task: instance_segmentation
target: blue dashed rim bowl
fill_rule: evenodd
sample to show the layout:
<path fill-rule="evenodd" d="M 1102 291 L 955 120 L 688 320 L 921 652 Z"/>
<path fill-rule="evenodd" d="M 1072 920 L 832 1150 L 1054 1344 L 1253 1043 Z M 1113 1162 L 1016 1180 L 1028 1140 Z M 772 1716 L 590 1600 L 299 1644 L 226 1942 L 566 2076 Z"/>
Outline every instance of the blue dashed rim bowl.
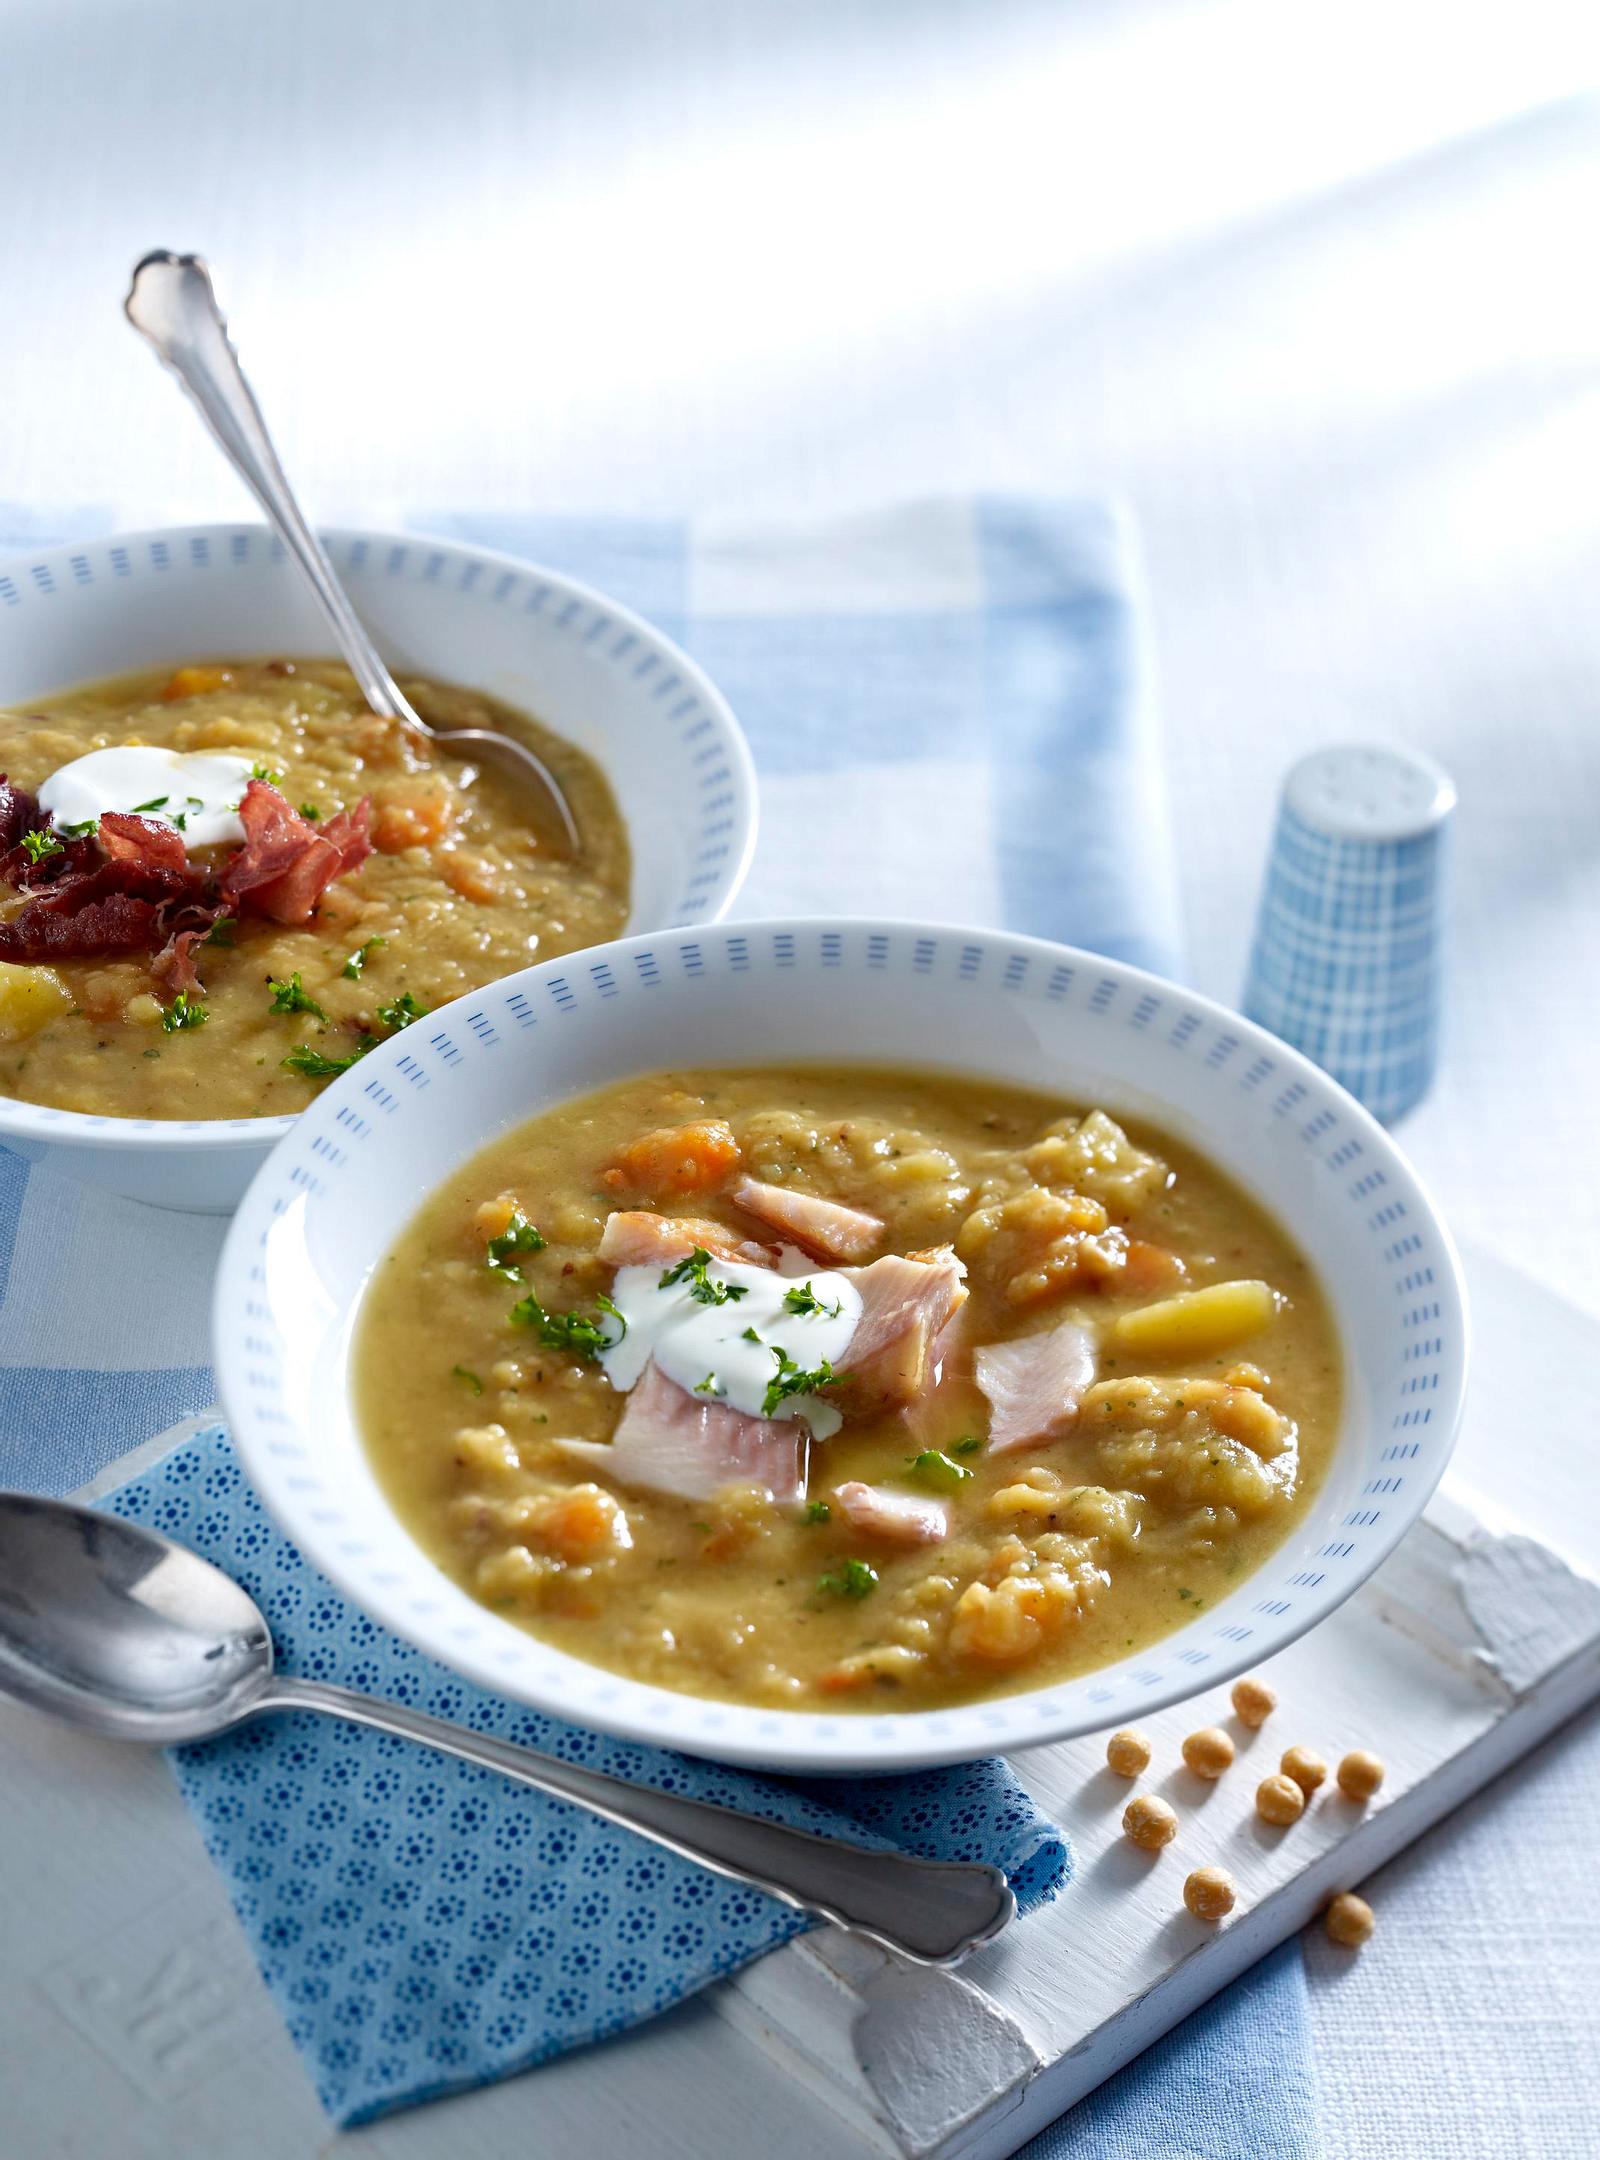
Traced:
<path fill-rule="evenodd" d="M 526 971 L 445 1008 L 374 1051 L 303 1114 L 251 1186 L 224 1246 L 214 1301 L 214 1353 L 242 1461 L 274 1515 L 310 1561 L 382 1623 L 486 1687 L 582 1724 L 728 1761 L 793 1772 L 889 1771 L 941 1764 L 1103 1729 L 1217 1684 L 1270 1656 L 1338 1605 L 1386 1556 L 1419 1513 L 1450 1455 L 1462 1403 L 1468 1338 L 1460 1269 L 1447 1233 L 1401 1152 L 1365 1110 L 1308 1060 L 1234 1013 L 1133 968 L 1040 940 L 892 921 L 792 920 L 635 938 Z M 1334 1464 L 1300 1525 L 1234 1595 L 1137 1655 L 1072 1681 L 942 1710 L 817 1715 L 707 1701 L 634 1682 L 565 1655 L 475 1602 L 426 1557 L 392 1514 L 363 1453 L 350 1400 L 351 1341 L 360 1298 L 372 1272 L 427 1195 L 490 1140 L 550 1105 L 641 1072 L 802 1062 L 923 1067 L 1027 1086 L 1147 1118 L 1207 1152 L 1293 1231 L 1322 1279 L 1344 1346 L 1345 1406 Z"/>
<path fill-rule="evenodd" d="M 756 777 L 747 743 L 723 697 L 689 656 L 631 610 L 574 580 L 489 549 L 406 534 L 334 529 L 322 537 L 355 605 L 393 667 L 487 692 L 529 711 L 595 758 L 612 782 L 635 854 L 629 931 L 687 927 L 721 918 L 745 878 L 756 839 Z M 15 707 L 107 676 L 195 660 L 327 653 L 327 635 L 280 543 L 261 525 L 206 525 L 130 533 L 0 561 L 0 704 Z M 293 1119 L 157 1120 L 93 1116 L 0 1097 L 0 1140 L 87 1182 L 160 1205 L 211 1211 L 230 1209 Z"/>

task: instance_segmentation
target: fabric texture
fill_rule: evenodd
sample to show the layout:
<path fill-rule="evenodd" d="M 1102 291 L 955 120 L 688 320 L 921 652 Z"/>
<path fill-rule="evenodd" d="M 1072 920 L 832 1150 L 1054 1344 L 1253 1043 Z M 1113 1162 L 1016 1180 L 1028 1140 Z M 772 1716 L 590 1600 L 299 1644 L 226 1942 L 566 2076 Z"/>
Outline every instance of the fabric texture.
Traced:
<path fill-rule="evenodd" d="M 761 775 L 761 839 L 735 913 L 880 912 L 1052 935 L 1174 974 L 1181 963 L 1159 748 L 1141 655 L 1136 579 L 1118 519 L 1101 505 L 982 499 L 924 503 L 814 526 L 418 514 L 416 528 L 547 562 L 645 612 L 709 667 L 747 730 Z M 793 1916 L 554 1804 L 396 1741 L 296 1716 L 180 1757 L 177 1771 L 330 2112 L 341 2123 L 507 2072 L 645 2017 L 793 1930 Z M 0 1152 L 0 1480 L 51 1492 L 74 1489 L 164 1424 L 211 1401 L 205 1313 L 224 1224 L 110 1200 Z M 407 1698 L 638 1775 L 692 1778 L 716 1794 L 912 1849 L 981 1851 L 1013 1870 L 1024 1901 L 1051 1894 L 1069 1862 L 1000 1764 L 923 1779 L 797 1787 L 692 1766 L 514 1711 L 471 1690 L 354 1614 L 276 1538 L 215 1431 L 140 1474 L 115 1503 L 223 1559 L 265 1597 L 288 1665 Z M 1312 2155 L 1310 2116 L 1290 2099 L 1310 2089 L 1302 1972 L 1293 1954 L 1270 1962 L 1042 2136 L 1035 2152 Z M 37 546 L 130 522 L 107 513 L 23 518 L 0 509 L 0 546 Z M 1268 2085 L 1280 2143 L 1261 2143 Z"/>
<path fill-rule="evenodd" d="M 1291 1940 L 1275 1951 L 1021 2148 L 1015 2160 L 1310 2160 L 1321 2151 L 1318 2078 L 1308 2043 L 1307 1981 L 1299 1942 Z"/>

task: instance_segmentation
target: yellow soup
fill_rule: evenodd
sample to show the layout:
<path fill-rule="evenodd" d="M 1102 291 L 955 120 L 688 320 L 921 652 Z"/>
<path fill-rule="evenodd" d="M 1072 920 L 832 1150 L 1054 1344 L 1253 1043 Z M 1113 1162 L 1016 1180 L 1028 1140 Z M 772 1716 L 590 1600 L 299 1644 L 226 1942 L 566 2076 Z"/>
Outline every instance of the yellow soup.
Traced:
<path fill-rule="evenodd" d="M 797 1708 L 919 1709 L 1042 1685 L 1118 1659 L 1214 1605 L 1281 1543 L 1328 1467 L 1340 1409 L 1340 1350 L 1311 1268 L 1283 1230 L 1203 1157 L 1167 1137 L 1020 1090 L 944 1076 L 852 1069 L 691 1073 L 636 1079 L 549 1112 L 487 1149 L 431 1199 L 378 1270 L 358 1320 L 357 1410 L 374 1466 L 400 1516 L 428 1553 L 478 1599 L 569 1652 L 639 1679 L 705 1696 Z"/>
<path fill-rule="evenodd" d="M 490 726 L 532 742 L 562 782 L 584 837 L 581 861 L 563 860 L 529 824 L 529 795 L 497 769 L 443 755 L 400 724 L 372 714 L 342 665 L 277 659 L 132 676 L 53 698 L 27 714 L 0 714 L 0 772 L 33 793 L 71 761 L 113 745 L 141 744 L 182 753 L 237 753 L 318 824 L 371 796 L 373 851 L 359 869 L 329 885 L 305 923 L 278 923 L 245 907 L 196 952 L 203 988 L 178 1008 L 144 952 L 26 966 L 0 962 L 0 1093 L 79 1112 L 158 1118 L 238 1118 L 299 1112 L 339 1065 L 417 1014 L 521 967 L 618 935 L 629 911 L 628 839 L 606 779 L 586 755 L 526 717 L 477 694 L 409 679 L 401 685 L 425 718 L 441 727 Z M 26 896 L 0 887 L 0 921 L 15 916 Z"/>

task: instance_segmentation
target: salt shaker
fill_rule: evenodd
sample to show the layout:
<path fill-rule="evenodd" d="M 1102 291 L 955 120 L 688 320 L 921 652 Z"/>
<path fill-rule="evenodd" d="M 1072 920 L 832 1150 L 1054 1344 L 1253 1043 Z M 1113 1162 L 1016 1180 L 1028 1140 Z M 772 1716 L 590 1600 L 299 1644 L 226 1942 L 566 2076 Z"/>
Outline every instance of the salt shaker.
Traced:
<path fill-rule="evenodd" d="M 1440 1022 L 1444 877 L 1455 788 L 1441 767 L 1416 750 L 1347 743 L 1318 750 L 1296 763 L 1285 780 L 1255 935 L 1244 1004 L 1246 1014 L 1315 1060 L 1382 1121 L 1396 1119 L 1426 1094 L 1435 1070 Z"/>

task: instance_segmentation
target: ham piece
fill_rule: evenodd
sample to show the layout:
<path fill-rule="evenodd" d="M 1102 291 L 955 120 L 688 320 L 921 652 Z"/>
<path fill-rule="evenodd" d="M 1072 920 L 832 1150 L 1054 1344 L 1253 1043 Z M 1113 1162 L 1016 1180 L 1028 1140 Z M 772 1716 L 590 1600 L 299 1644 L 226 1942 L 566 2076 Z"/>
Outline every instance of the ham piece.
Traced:
<path fill-rule="evenodd" d="M 745 1415 L 711 1399 L 695 1396 L 670 1381 L 651 1361 L 629 1395 L 611 1443 L 565 1440 L 562 1449 L 627 1486 L 671 1494 L 691 1500 L 707 1500 L 729 1485 L 754 1485 L 767 1489 L 778 1503 L 793 1503 L 805 1497 L 809 1432 L 801 1419 L 770 1420 Z"/>
<path fill-rule="evenodd" d="M 614 1211 L 607 1219 L 598 1248 L 598 1257 L 615 1267 L 660 1265 L 665 1269 L 699 1249 L 720 1260 L 771 1266 L 775 1255 L 767 1248 L 742 1239 L 712 1220 L 695 1217 L 668 1217 L 645 1210 Z"/>
<path fill-rule="evenodd" d="M 650 1362 L 630 1393 L 611 1443 L 563 1441 L 565 1451 L 628 1484 L 702 1500 L 731 1484 L 762 1485 L 781 1503 L 805 1497 L 809 1436 L 802 1420 L 757 1418 L 685 1391 Z M 885 1256 L 866 1267 L 842 1271 L 863 1298 L 860 1318 L 827 1398 L 859 1412 L 907 1404 L 928 1384 L 934 1352 L 967 1294 L 964 1267 L 949 1248 L 916 1257 Z M 771 1266 L 773 1252 L 744 1242 L 710 1219 L 615 1211 L 605 1224 L 598 1255 L 613 1266 L 669 1267 L 698 1247 L 721 1259 Z M 861 1486 L 850 1488 L 862 1523 L 887 1537 L 924 1542 L 945 1535 L 945 1515 L 937 1504 Z"/>
<path fill-rule="evenodd" d="M 948 1511 L 942 1503 L 916 1495 L 878 1488 L 858 1480 L 840 1485 L 833 1494 L 842 1515 L 853 1528 L 894 1544 L 922 1545 L 940 1542 L 948 1533 Z"/>
<path fill-rule="evenodd" d="M 978 1348 L 974 1358 L 976 1380 L 991 1408 L 989 1453 L 1003 1453 L 1060 1437 L 1075 1421 L 1082 1394 L 1095 1377 L 1094 1341 L 1085 1329 L 1069 1321 L 1044 1331 L 1001 1344 Z"/>
<path fill-rule="evenodd" d="M 887 1255 L 862 1268 L 843 1271 L 863 1298 L 863 1310 L 847 1351 L 838 1365 L 845 1382 L 838 1395 L 841 1406 L 859 1412 L 901 1407 L 915 1400 L 928 1386 L 934 1362 L 934 1350 L 967 1295 L 964 1265 L 948 1247 L 917 1256 Z"/>
<path fill-rule="evenodd" d="M 285 924 L 308 921 L 324 890 L 337 878 L 358 868 L 370 852 L 371 803 L 368 797 L 317 826 L 308 821 L 270 784 L 252 777 L 240 803 L 239 814 L 245 828 L 245 843 L 224 868 L 220 885 L 225 902 L 241 911 L 248 909 Z"/>
<path fill-rule="evenodd" d="M 742 1176 L 731 1190 L 736 1205 L 820 1260 L 856 1262 L 864 1260 L 881 1245 L 886 1227 L 875 1215 L 798 1191 Z"/>

